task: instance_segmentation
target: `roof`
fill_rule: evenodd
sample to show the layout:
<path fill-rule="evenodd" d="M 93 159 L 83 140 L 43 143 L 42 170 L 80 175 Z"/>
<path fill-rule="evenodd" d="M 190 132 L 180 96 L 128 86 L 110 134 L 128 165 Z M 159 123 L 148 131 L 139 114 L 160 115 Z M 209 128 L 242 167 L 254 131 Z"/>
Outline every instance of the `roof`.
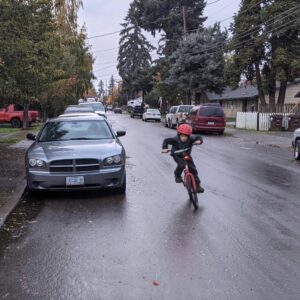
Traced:
<path fill-rule="evenodd" d="M 215 93 L 206 92 L 206 95 L 209 101 L 213 101 L 230 100 L 236 100 L 250 98 L 258 97 L 258 90 L 256 86 L 246 86 L 244 87 L 238 88 L 234 90 L 229 87 L 226 87 L 222 95 L 219 95 Z"/>
<path fill-rule="evenodd" d="M 54 118 L 47 121 L 49 122 L 53 122 L 65 120 L 63 121 L 71 121 L 69 120 L 76 121 L 85 121 L 90 120 L 94 121 L 105 120 L 105 118 L 96 114 L 88 114 L 84 115 L 80 114 L 76 114 L 72 115 L 62 115 L 56 118 Z"/>

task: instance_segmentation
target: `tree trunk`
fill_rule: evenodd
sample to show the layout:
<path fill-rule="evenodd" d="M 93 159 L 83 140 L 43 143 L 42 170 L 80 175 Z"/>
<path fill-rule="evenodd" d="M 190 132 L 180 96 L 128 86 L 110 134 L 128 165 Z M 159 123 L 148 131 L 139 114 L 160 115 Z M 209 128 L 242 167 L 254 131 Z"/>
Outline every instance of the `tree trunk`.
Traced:
<path fill-rule="evenodd" d="M 28 129 L 29 127 L 29 103 L 30 102 L 26 101 L 24 103 L 23 119 L 23 129 Z"/>
<path fill-rule="evenodd" d="M 257 85 L 259 95 L 259 99 L 262 107 L 264 111 L 266 108 L 266 102 L 264 92 L 262 86 L 262 82 L 260 70 L 259 63 L 257 62 L 255 62 L 255 69 Z"/>
<path fill-rule="evenodd" d="M 270 112 L 276 112 L 276 75 L 272 67 L 271 69 L 269 81 L 269 104 Z"/>
<path fill-rule="evenodd" d="M 285 102 L 286 91 L 287 87 L 287 81 L 281 81 L 280 86 L 278 98 L 278 102 L 277 100 L 278 105 L 282 105 L 283 106 Z"/>

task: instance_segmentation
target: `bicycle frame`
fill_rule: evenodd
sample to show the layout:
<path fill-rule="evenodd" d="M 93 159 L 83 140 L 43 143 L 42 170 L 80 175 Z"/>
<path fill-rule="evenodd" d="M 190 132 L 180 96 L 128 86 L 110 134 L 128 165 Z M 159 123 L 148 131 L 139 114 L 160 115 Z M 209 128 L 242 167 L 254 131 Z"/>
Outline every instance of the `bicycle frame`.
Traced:
<path fill-rule="evenodd" d="M 184 184 L 186 188 L 187 186 L 187 181 L 190 176 L 194 190 L 195 192 L 197 189 L 197 187 L 195 179 L 193 174 L 190 172 L 188 164 L 189 160 L 191 159 L 189 155 L 186 155 L 183 159 L 185 160 L 186 164 L 184 171 Z"/>

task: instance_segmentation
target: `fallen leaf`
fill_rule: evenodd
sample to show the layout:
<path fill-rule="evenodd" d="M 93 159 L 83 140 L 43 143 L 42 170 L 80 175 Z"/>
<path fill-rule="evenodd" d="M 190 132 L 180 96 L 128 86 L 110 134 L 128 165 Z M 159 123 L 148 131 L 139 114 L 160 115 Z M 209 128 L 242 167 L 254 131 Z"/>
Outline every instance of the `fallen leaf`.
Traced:
<path fill-rule="evenodd" d="M 159 286 L 160 284 L 158 281 L 154 280 L 153 280 L 152 284 L 155 286 Z"/>

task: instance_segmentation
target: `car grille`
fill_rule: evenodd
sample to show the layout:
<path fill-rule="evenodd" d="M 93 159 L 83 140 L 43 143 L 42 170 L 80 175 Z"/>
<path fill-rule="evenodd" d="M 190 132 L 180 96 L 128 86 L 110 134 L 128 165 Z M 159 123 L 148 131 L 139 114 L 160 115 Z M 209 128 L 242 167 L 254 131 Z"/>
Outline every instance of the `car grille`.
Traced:
<path fill-rule="evenodd" d="M 52 161 L 50 164 L 50 172 L 53 173 L 70 173 L 85 172 L 89 172 L 96 171 L 100 169 L 99 161 L 96 159 L 75 159 L 73 160 L 62 160 Z"/>

